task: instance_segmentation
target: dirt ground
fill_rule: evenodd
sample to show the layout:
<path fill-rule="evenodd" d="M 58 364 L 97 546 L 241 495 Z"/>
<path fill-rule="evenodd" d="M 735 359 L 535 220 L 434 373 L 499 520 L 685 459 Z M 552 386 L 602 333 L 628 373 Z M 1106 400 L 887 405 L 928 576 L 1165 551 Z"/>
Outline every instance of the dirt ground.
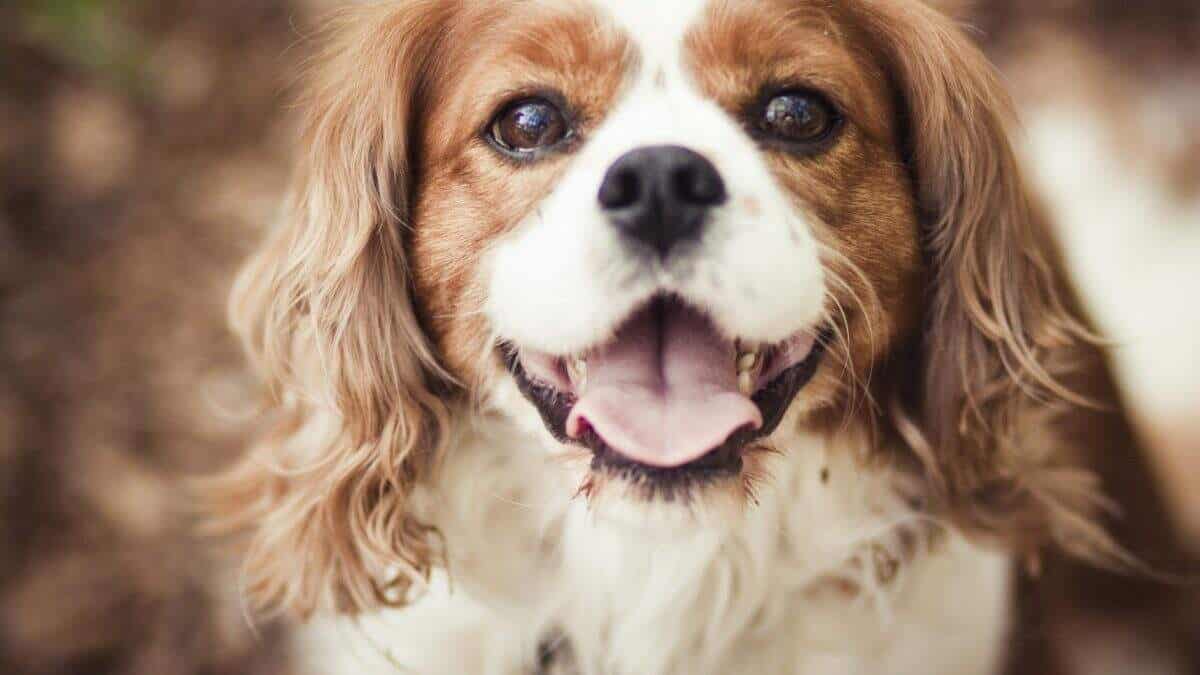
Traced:
<path fill-rule="evenodd" d="M 223 324 L 223 304 L 234 268 L 270 219 L 286 176 L 289 139 L 283 116 L 287 54 L 307 11 L 288 1 L 252 0 L 237 3 L 149 2 L 36 2 L 0 5 L 0 33 L 0 457 L 0 673 L 283 674 L 279 632 L 266 624 L 255 637 L 244 620 L 233 574 L 194 540 L 183 478 L 225 465 L 239 449 L 256 391 Z"/>

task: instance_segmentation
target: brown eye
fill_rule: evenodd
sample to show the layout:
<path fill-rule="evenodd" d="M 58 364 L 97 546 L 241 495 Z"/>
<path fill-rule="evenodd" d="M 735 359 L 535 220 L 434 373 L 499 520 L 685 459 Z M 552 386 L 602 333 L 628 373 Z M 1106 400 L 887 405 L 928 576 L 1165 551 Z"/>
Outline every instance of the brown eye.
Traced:
<path fill-rule="evenodd" d="M 512 153 L 524 154 L 555 145 L 567 136 L 568 127 L 563 115 L 557 106 L 543 99 L 528 99 L 511 104 L 502 110 L 492 123 L 490 133 L 493 141 L 502 149 Z"/>
<path fill-rule="evenodd" d="M 777 95 L 770 99 L 763 110 L 759 126 L 760 130 L 774 138 L 792 143 L 812 144 L 828 139 L 840 123 L 840 117 L 831 104 L 823 97 L 818 94 L 807 92 L 786 92 Z"/>

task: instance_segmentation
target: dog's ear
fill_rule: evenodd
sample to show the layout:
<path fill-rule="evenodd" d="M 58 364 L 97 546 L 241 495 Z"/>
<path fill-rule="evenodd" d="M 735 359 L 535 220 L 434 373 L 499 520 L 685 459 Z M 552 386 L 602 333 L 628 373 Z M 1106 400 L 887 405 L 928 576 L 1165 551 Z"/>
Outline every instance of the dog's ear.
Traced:
<path fill-rule="evenodd" d="M 997 503 L 1011 513 L 977 512 L 978 519 L 995 520 L 1033 517 L 1012 490 L 1034 491 L 1054 486 L 1031 483 L 1056 461 L 1056 440 L 1043 435 L 1047 425 L 1030 421 L 1032 416 L 1048 417 L 1068 407 L 1094 405 L 1065 382 L 1091 343 L 1090 333 L 1075 311 L 1059 273 L 1050 235 L 1044 230 L 1019 173 L 1007 133 L 1011 105 L 986 57 L 946 18 L 919 2 L 864 2 L 864 19 L 892 79 L 900 125 L 901 150 L 913 180 L 929 283 L 921 341 L 911 362 L 917 366 L 899 400 L 919 402 L 919 408 L 896 411 L 914 424 L 899 424 L 945 501 L 961 513 L 966 506 Z M 1081 473 L 1057 474 L 1072 513 L 1082 512 L 1078 525 L 1086 528 L 1095 504 L 1090 479 Z M 1029 520 L 1014 529 L 1036 538 L 1046 534 L 1046 524 Z M 1086 538 L 1103 541 L 1102 532 L 1090 532 Z M 1068 545 L 1080 546 L 1076 531 Z"/>
<path fill-rule="evenodd" d="M 313 57 L 300 104 L 305 116 L 296 182 L 279 225 L 248 264 L 234 288 L 231 320 L 259 371 L 273 387 L 276 426 L 238 468 L 207 486 L 206 494 L 220 528 L 248 534 L 247 591 L 262 607 L 305 614 L 321 608 L 353 613 L 382 603 L 403 603 L 408 587 L 425 577 L 438 553 L 434 533 L 411 512 L 411 491 L 443 441 L 447 407 L 434 392 L 448 381 L 419 325 L 411 293 L 404 242 L 414 178 L 410 170 L 417 145 L 411 142 L 424 90 L 437 64 L 437 45 L 450 18 L 449 2 L 409 0 L 363 4 L 336 16 L 316 39 L 321 47 Z"/>
<path fill-rule="evenodd" d="M 1006 530 L 1034 548 L 1050 540 L 1078 556 L 1108 558 L 1122 555 L 1099 525 L 1121 481 L 1104 474 L 1106 467 L 1145 465 L 1126 419 L 1102 349 L 1067 279 L 1052 231 L 1021 176 L 1008 135 L 1012 108 L 995 71 L 982 53 L 952 21 L 922 3 L 884 0 L 861 5 L 862 19 L 890 73 L 901 120 L 902 151 L 913 180 L 929 277 L 922 336 L 909 363 L 917 366 L 898 400 L 919 401 L 918 408 L 899 411 L 901 429 L 945 500 L 979 530 Z"/>
<path fill-rule="evenodd" d="M 1043 606 L 1073 607 L 1077 617 L 1104 615 L 1129 625 L 1153 626 L 1160 647 L 1170 641 L 1183 652 L 1176 618 L 1187 594 L 1150 579 L 1147 570 L 1184 570 L 1185 558 L 1145 455 L 1125 413 L 1103 349 L 1067 279 L 1052 230 L 1020 174 L 1008 136 L 1012 107 L 990 63 L 955 24 L 923 3 L 885 0 L 862 4 L 862 19 L 891 75 L 903 129 L 903 152 L 914 183 L 929 277 L 922 333 L 897 378 L 891 404 L 896 430 L 920 460 L 944 512 L 962 529 L 999 538 L 1056 578 L 1042 589 L 1057 598 Z M 1131 575 L 1109 574 L 1114 566 Z"/>

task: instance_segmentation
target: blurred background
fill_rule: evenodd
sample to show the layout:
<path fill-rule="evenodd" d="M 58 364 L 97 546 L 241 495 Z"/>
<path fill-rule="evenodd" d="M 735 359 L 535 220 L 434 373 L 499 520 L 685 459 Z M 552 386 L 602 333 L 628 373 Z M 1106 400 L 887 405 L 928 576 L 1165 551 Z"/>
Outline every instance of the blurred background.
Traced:
<path fill-rule="evenodd" d="M 301 56 L 291 48 L 333 0 L 244 0 L 236 3 L 165 0 L 0 0 L 0 674 L 278 674 L 298 672 L 286 659 L 288 631 L 260 621 L 252 631 L 237 593 L 236 567 L 195 541 L 182 479 L 225 465 L 241 448 L 256 390 L 223 323 L 223 305 L 235 268 L 269 223 L 285 183 L 292 146 L 286 91 Z M 1200 542 L 1200 99 L 1200 2 L 1089 0 L 933 0 L 964 20 L 1002 68 L 1021 110 L 1020 149 L 1030 174 L 1057 216 L 1074 272 L 1096 318 L 1117 343 L 1117 371 L 1170 493 L 1176 519 Z"/>

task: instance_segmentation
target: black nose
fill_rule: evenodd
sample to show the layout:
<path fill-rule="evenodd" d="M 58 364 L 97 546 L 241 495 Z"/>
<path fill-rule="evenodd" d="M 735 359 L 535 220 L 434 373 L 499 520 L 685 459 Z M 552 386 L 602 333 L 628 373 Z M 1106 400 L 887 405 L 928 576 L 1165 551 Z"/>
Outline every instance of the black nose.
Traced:
<path fill-rule="evenodd" d="M 619 158 L 609 169 L 601 185 L 598 197 L 601 206 L 613 224 L 626 235 L 651 246 L 665 257 L 673 247 L 684 241 L 697 238 L 701 232 L 710 209 L 727 201 L 725 185 L 713 164 L 698 153 L 679 146 L 651 146 L 634 150 Z"/>

